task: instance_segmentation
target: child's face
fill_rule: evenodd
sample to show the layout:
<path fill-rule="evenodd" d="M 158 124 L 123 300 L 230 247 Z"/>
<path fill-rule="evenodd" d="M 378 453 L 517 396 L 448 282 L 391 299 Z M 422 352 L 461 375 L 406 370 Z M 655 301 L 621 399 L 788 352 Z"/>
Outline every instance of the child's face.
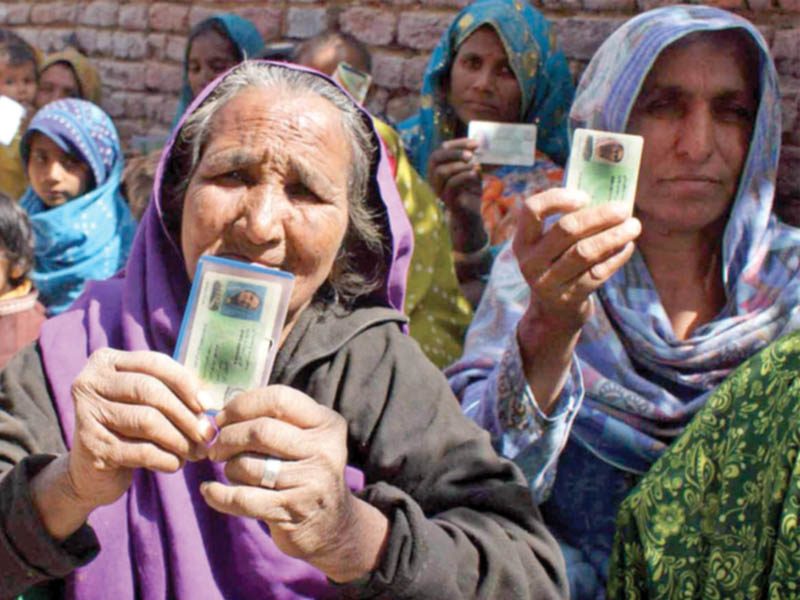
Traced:
<path fill-rule="evenodd" d="M 81 160 L 65 152 L 47 136 L 37 132 L 31 137 L 30 154 L 27 167 L 28 176 L 34 191 L 49 208 L 61 205 L 81 195 L 86 192 L 90 178 L 89 166 Z"/>
<path fill-rule="evenodd" d="M 10 97 L 23 105 L 29 111 L 33 109 L 33 103 L 36 91 L 36 74 L 35 65 L 31 62 L 27 62 L 14 66 L 10 66 L 6 61 L 0 61 L 0 95 L 4 95 Z"/>

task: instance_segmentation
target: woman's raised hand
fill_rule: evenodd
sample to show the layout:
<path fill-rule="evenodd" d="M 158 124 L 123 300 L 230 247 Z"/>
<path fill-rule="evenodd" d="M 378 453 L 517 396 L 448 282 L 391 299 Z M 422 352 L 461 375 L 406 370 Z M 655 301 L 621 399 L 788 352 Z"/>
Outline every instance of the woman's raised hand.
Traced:
<path fill-rule="evenodd" d="M 182 467 L 186 460 L 197 460 L 206 456 L 205 441 L 213 437 L 213 429 L 204 414 L 199 395 L 200 382 L 191 371 L 164 354 L 149 351 L 127 352 L 106 348 L 95 351 L 71 387 L 75 408 L 75 428 L 73 442 L 69 455 L 69 479 L 76 498 L 98 505 L 113 502 L 130 486 L 134 469 L 142 468 L 172 473 Z"/>
<path fill-rule="evenodd" d="M 229 402 L 216 418 L 220 428 L 219 437 L 209 451 L 209 459 L 226 462 L 225 473 L 232 485 L 215 482 L 204 483 L 200 490 L 210 506 L 224 513 L 263 520 L 269 525 L 272 538 L 283 553 L 306 560 L 337 581 L 347 581 L 359 577 L 373 568 L 387 531 L 387 520 L 377 509 L 358 499 L 347 488 L 344 477 L 347 455 L 347 424 L 341 415 L 319 404 L 302 392 L 286 386 L 275 385 L 241 394 Z"/>
<path fill-rule="evenodd" d="M 633 254 L 635 240 L 641 232 L 641 224 L 622 203 L 609 203 L 597 206 L 587 206 L 589 199 L 585 193 L 561 188 L 554 188 L 527 199 L 520 208 L 517 230 L 512 244 L 521 272 L 531 291 L 530 303 L 518 326 L 517 335 L 527 376 L 540 407 L 547 411 L 563 385 L 571 356 L 581 328 L 592 313 L 591 294 L 607 281 Z M 545 230 L 545 220 L 556 215 L 561 216 Z"/>
<path fill-rule="evenodd" d="M 428 178 L 432 187 L 447 208 L 454 249 L 464 252 L 470 252 L 485 245 L 487 236 L 484 230 L 480 212 L 482 191 L 479 165 L 473 161 L 474 153 L 478 145 L 477 141 L 466 138 L 459 138 L 446 141 L 430 155 L 428 166 Z"/>

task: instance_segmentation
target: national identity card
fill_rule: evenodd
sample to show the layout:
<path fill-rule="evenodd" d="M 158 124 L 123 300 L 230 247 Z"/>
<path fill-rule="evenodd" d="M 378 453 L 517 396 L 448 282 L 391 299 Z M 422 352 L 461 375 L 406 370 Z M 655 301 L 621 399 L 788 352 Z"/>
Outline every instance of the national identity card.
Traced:
<path fill-rule="evenodd" d="M 475 152 L 477 162 L 485 164 L 491 164 L 525 166 L 532 166 L 535 162 L 537 129 L 535 125 L 524 123 L 504 123 L 478 120 L 469 122 L 467 135 L 468 139 L 478 140 L 479 146 Z"/>
<path fill-rule="evenodd" d="M 566 188 L 581 190 L 587 193 L 592 199 L 590 206 L 615 201 L 623 202 L 629 206 L 632 213 L 635 196 L 642 151 L 644 141 L 642 136 L 585 129 L 575 129 L 569 160 L 566 183 Z"/>
<path fill-rule="evenodd" d="M 294 275 L 279 270 L 213 256 L 203 256 L 199 261 L 180 331 L 174 357 L 179 362 L 192 369 L 205 384 L 204 390 L 213 398 L 215 410 L 221 410 L 227 402 L 239 393 L 266 385 L 270 375 L 287 312 L 294 279 Z"/>

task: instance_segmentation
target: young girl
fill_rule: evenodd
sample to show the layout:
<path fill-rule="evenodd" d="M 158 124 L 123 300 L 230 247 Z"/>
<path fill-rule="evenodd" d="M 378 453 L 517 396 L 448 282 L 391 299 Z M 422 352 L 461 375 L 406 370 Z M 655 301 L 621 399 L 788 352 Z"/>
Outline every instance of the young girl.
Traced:
<path fill-rule="evenodd" d="M 37 300 L 37 293 L 27 275 L 33 264 L 34 254 L 33 237 L 29 221 L 22 209 L 6 195 L 0 193 L 0 370 L 4 367 L 13 354 L 38 337 L 39 328 L 44 319 L 45 310 Z"/>
<path fill-rule="evenodd" d="M 35 267 L 32 278 L 50 314 L 58 314 L 68 307 L 81 293 L 87 280 L 108 278 L 124 265 L 135 230 L 135 223 L 119 190 L 123 161 L 118 135 L 109 116 L 93 103 L 79 99 L 62 99 L 49 104 L 36 113 L 21 141 L 21 153 L 31 184 L 19 202 L 30 216 L 36 237 L 35 252 Z"/>

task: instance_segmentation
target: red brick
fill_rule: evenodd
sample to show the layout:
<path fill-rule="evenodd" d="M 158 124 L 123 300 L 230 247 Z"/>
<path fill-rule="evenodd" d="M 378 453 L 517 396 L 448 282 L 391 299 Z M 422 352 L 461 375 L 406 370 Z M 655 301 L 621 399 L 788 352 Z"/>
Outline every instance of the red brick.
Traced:
<path fill-rule="evenodd" d="M 405 62 L 403 76 L 403 83 L 404 87 L 410 90 L 417 91 L 421 91 L 424 74 L 430 60 L 429 55 L 425 55 L 408 58 Z"/>
<path fill-rule="evenodd" d="M 181 36 L 168 36 L 167 39 L 165 49 L 163 56 L 167 59 L 181 64 L 185 61 L 187 37 Z"/>
<path fill-rule="evenodd" d="M 103 59 L 95 62 L 100 72 L 101 80 L 106 87 L 114 89 L 141 91 L 145 90 L 145 64 L 140 62 L 136 63 L 125 62 Z"/>
<path fill-rule="evenodd" d="M 636 0 L 584 0 L 584 8 L 589 11 L 600 11 L 623 12 L 634 11 Z"/>
<path fill-rule="evenodd" d="M 131 30 L 143 30 L 147 28 L 148 22 L 148 6 L 145 4 L 137 4 L 133 5 L 124 5 L 120 7 L 119 18 L 119 26 L 124 29 Z"/>
<path fill-rule="evenodd" d="M 116 32 L 112 39 L 113 53 L 114 58 L 137 60 L 146 58 L 148 50 L 147 39 L 144 34 L 136 33 L 128 33 Z"/>
<path fill-rule="evenodd" d="M 158 63 L 149 63 L 146 69 L 146 88 L 160 92 L 178 92 L 182 87 L 183 74 L 181 65 Z"/>
<path fill-rule="evenodd" d="M 403 87 L 403 75 L 405 58 L 397 54 L 392 54 L 382 51 L 378 51 L 372 54 L 372 73 L 375 85 L 393 89 Z"/>
<path fill-rule="evenodd" d="M 30 17 L 31 23 L 39 25 L 58 24 L 56 23 L 66 24 L 70 24 L 75 22 L 77 15 L 77 5 L 66 5 L 62 3 L 36 3 L 31 9 Z"/>
<path fill-rule="evenodd" d="M 598 18 L 594 19 L 588 18 L 576 17 L 553 21 L 553 30 L 556 38 L 565 55 L 571 58 L 586 60 L 590 59 L 600 44 L 624 21 L 605 18 Z"/>
<path fill-rule="evenodd" d="M 472 0 L 422 0 L 423 5 L 445 6 L 458 8 L 462 8 L 468 5 Z"/>
<path fill-rule="evenodd" d="M 212 8 L 214 7 L 200 6 L 192 6 L 189 12 L 188 23 L 190 29 L 195 27 L 198 24 L 204 20 L 219 13 L 219 10 Z"/>
<path fill-rule="evenodd" d="M 0 9 L 0 22 L 10 25 L 20 25 L 28 23 L 30 17 L 31 9 L 30 3 L 24 3 L 20 4 L 7 4 Z"/>
<path fill-rule="evenodd" d="M 775 6 L 775 0 L 747 0 L 746 4 L 747 4 L 749 10 L 754 11 L 764 11 L 773 10 Z"/>
<path fill-rule="evenodd" d="M 545 9 L 573 11 L 580 11 L 582 7 L 582 3 L 581 0 L 543 0 L 542 4 Z"/>
<path fill-rule="evenodd" d="M 96 35 L 95 46 L 95 52 L 100 55 L 107 56 L 112 55 L 114 33 L 109 30 L 99 30 Z"/>
<path fill-rule="evenodd" d="M 352 35 L 364 43 L 372 45 L 388 45 L 393 41 L 397 22 L 395 15 L 387 11 L 365 7 L 357 6 L 345 10 L 339 17 L 339 22 L 342 30 Z"/>
<path fill-rule="evenodd" d="M 82 7 L 80 19 L 80 23 L 84 25 L 104 27 L 110 27 L 117 24 L 118 16 L 118 7 L 117 3 L 100 1 L 98 2 L 92 2 Z"/>
<path fill-rule="evenodd" d="M 792 12 L 800 12 L 800 0 L 777 0 L 779 7 L 784 10 Z"/>
<path fill-rule="evenodd" d="M 401 14 L 398 25 L 398 41 L 401 45 L 418 50 L 430 50 L 436 46 L 441 36 L 448 28 L 455 16 L 451 13 L 441 13 L 416 12 Z"/>
<path fill-rule="evenodd" d="M 165 51 L 167 44 L 167 35 L 162 33 L 152 33 L 147 35 L 148 57 L 152 59 L 161 60 L 165 58 Z"/>
<path fill-rule="evenodd" d="M 66 39 L 70 36 L 71 30 L 55 29 L 45 29 L 39 31 L 36 41 L 34 45 L 43 52 L 48 53 L 58 51 L 64 48 Z"/>
<path fill-rule="evenodd" d="M 308 8 L 290 7 L 287 13 L 286 36 L 294 38 L 309 38 L 327 29 L 329 25 L 329 16 L 326 8 Z"/>
<path fill-rule="evenodd" d="M 145 99 L 145 109 L 147 121 L 153 124 L 171 125 L 178 107 L 177 99 L 173 96 L 161 95 L 149 95 Z"/>
<path fill-rule="evenodd" d="M 150 26 L 157 31 L 166 31 L 183 32 L 187 29 L 189 9 L 189 6 L 179 6 L 174 4 L 160 3 L 156 3 L 150 6 L 148 18 Z"/>
<path fill-rule="evenodd" d="M 800 76 L 800 29 L 775 30 L 772 48 L 772 54 L 775 61 L 778 72 L 783 75 Z"/>
<path fill-rule="evenodd" d="M 283 8 L 276 6 L 259 6 L 246 8 L 236 9 L 236 13 L 252 22 L 261 34 L 264 40 L 272 40 L 280 37 L 283 29 Z"/>

